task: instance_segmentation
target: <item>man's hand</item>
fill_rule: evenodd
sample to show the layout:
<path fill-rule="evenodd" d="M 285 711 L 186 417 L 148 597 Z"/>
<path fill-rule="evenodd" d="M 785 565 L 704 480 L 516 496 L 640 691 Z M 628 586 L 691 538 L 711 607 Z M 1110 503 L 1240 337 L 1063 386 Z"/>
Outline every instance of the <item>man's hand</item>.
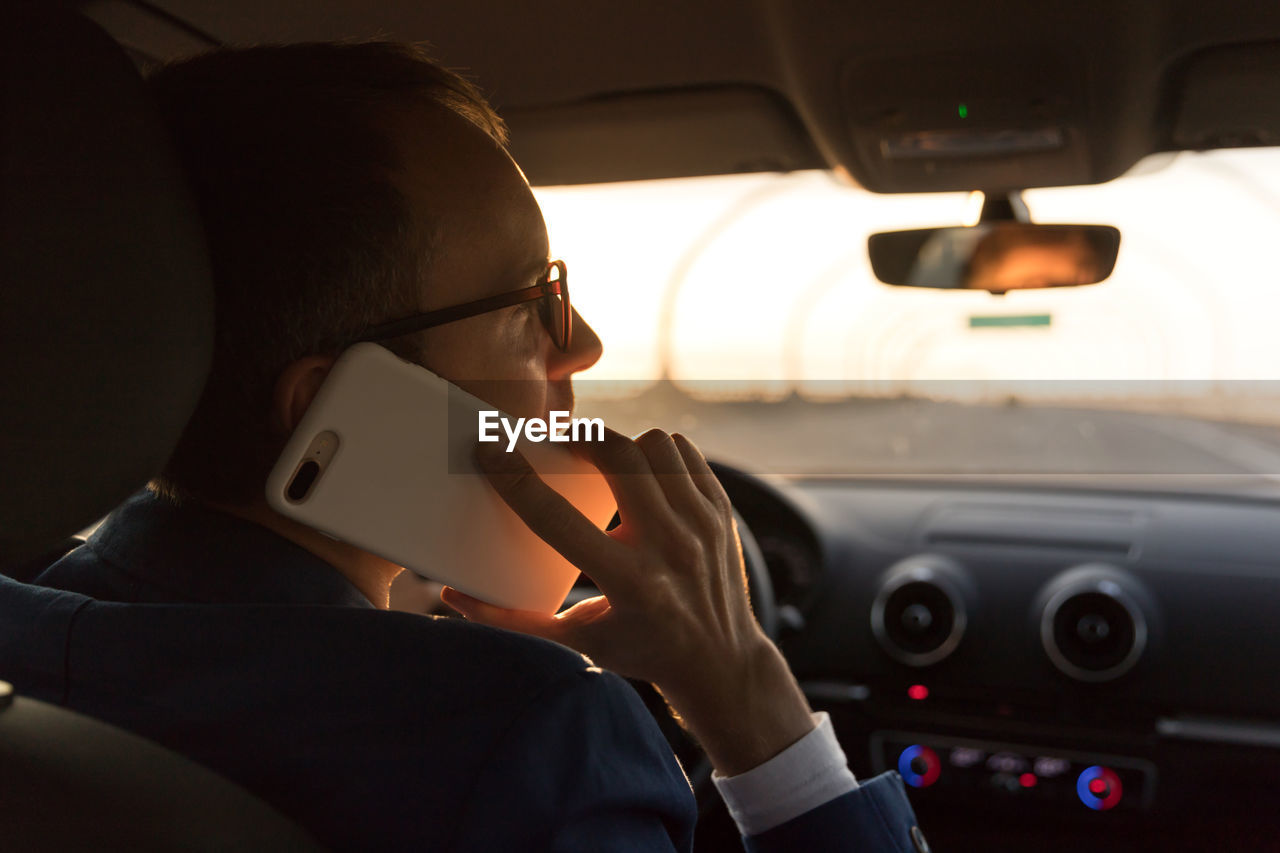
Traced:
<path fill-rule="evenodd" d="M 574 448 L 603 472 L 617 500 L 622 524 L 605 534 L 535 475 L 521 455 L 482 445 L 476 456 L 496 490 L 532 530 L 592 579 L 603 593 L 554 616 L 499 608 L 446 587 L 441 598 L 469 619 L 550 639 L 581 651 L 602 666 L 629 677 L 650 681 L 659 689 L 703 747 L 721 775 L 735 775 L 765 762 L 814 728 L 807 703 L 780 653 L 759 627 L 750 608 L 742 555 L 729 499 L 698 449 L 686 438 L 652 429 L 634 441 L 608 430 L 604 442 L 577 443 Z"/>

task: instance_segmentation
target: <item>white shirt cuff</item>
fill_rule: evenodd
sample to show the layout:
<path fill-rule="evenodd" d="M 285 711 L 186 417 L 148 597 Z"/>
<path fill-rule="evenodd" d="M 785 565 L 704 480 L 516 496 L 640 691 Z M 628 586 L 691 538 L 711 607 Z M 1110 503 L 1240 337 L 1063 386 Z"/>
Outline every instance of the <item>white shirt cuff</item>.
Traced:
<path fill-rule="evenodd" d="M 741 774 L 727 778 L 713 772 L 712 780 L 743 836 L 754 836 L 776 827 L 858 787 L 858 783 L 847 765 L 846 757 L 837 741 L 828 714 L 820 711 L 812 715 L 816 726 L 812 731 L 771 759 Z"/>

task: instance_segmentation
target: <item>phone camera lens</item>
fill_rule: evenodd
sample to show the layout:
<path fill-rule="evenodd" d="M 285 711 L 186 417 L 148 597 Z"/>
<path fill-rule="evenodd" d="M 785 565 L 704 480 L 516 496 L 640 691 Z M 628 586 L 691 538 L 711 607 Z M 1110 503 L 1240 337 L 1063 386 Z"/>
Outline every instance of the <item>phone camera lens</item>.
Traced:
<path fill-rule="evenodd" d="M 291 501 L 300 502 L 306 497 L 320 472 L 320 465 L 310 458 L 301 465 L 289 485 L 287 491 L 287 496 Z"/>

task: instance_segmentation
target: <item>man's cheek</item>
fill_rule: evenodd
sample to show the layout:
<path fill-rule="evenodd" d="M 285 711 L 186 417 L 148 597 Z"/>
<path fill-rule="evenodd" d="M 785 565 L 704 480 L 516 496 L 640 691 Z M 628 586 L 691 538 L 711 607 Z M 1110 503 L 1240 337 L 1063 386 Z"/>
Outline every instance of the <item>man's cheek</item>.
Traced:
<path fill-rule="evenodd" d="M 518 417 L 548 419 L 551 406 L 545 391 L 545 383 L 537 380 L 521 379 L 505 383 L 509 392 L 503 396 L 509 400 L 508 406 L 502 407 L 509 413 Z"/>

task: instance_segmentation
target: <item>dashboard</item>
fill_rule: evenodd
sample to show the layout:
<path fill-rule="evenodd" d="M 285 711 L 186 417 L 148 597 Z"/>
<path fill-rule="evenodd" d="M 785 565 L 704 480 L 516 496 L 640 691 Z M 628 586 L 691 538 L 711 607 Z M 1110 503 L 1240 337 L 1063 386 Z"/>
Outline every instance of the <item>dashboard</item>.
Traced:
<path fill-rule="evenodd" d="M 779 643 L 816 710 L 829 711 L 855 774 L 863 778 L 892 768 L 902 774 L 922 825 L 936 849 L 1204 850 L 1246 843 L 1257 849 L 1276 849 L 1280 826 L 1280 500 L 1255 496 L 893 479 L 765 480 L 720 467 L 722 481 L 763 550 L 780 606 Z"/>

